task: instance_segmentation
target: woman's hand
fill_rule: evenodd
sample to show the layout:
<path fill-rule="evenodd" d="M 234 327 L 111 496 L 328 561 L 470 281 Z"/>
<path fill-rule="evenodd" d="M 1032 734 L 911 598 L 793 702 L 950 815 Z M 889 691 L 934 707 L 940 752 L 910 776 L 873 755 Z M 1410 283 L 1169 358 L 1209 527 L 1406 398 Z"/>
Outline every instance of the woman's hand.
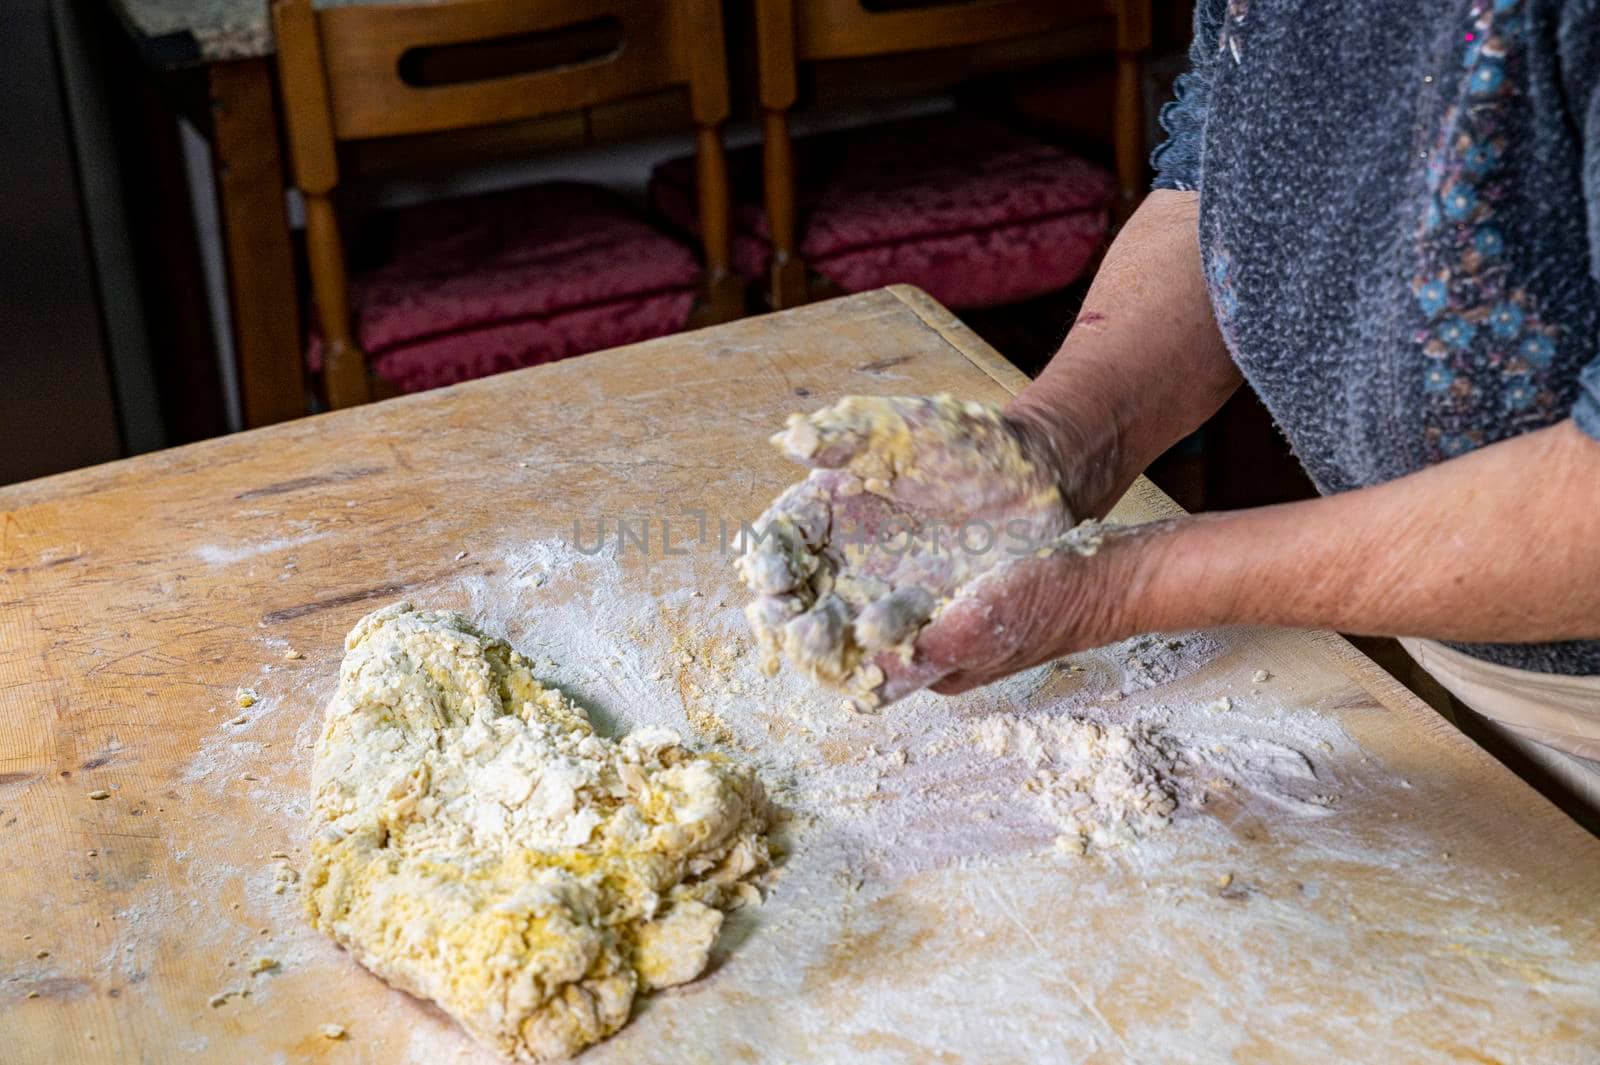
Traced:
<path fill-rule="evenodd" d="M 927 685 L 940 694 L 957 694 L 1073 653 L 1107 644 L 1135 634 L 1130 607 L 1139 601 L 1138 559 L 1144 538 L 1155 526 L 1124 527 L 1089 524 L 1071 531 L 1045 551 L 1000 563 L 959 590 L 915 640 L 915 658 L 925 675 L 938 677 Z"/>
<path fill-rule="evenodd" d="M 758 599 L 746 610 L 771 669 L 782 652 L 794 666 L 869 703 L 889 701 L 958 673 L 963 680 L 999 663 L 1043 652 L 1038 636 L 999 655 L 1008 630 L 979 639 L 978 629 L 1010 612 L 991 597 L 1009 595 L 1035 577 L 1050 577 L 1052 560 L 1082 559 L 1083 540 L 1058 543 L 1074 527 L 1073 491 L 1090 456 L 1064 455 L 1053 437 L 1025 419 L 1004 416 L 993 407 L 941 398 L 852 397 L 807 417 L 796 416 L 774 440 L 795 460 L 813 467 L 810 476 L 781 495 L 757 523 L 758 539 L 740 561 L 741 575 Z M 943 618 L 924 634 L 937 637 L 926 654 L 916 637 L 935 614 Z M 1060 596 L 1057 585 L 1037 589 L 1040 602 Z M 1029 624 L 1009 629 L 1011 635 L 1039 627 Z"/>

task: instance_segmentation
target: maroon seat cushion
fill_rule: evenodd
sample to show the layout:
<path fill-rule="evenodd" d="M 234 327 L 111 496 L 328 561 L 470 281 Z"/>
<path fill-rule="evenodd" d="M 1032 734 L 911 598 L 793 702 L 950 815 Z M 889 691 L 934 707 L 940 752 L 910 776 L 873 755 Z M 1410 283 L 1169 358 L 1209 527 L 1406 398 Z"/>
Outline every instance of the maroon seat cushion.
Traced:
<path fill-rule="evenodd" d="M 388 251 L 379 267 L 354 273 L 350 282 L 351 313 L 357 340 L 375 372 L 405 392 L 416 391 L 668 334 L 686 325 L 701 272 L 693 250 L 649 225 L 624 199 L 602 188 L 574 184 L 553 183 L 420 205 L 394 213 Z M 314 331 L 308 353 L 312 369 L 320 369 L 322 341 Z"/>
<path fill-rule="evenodd" d="M 1080 276 L 1104 240 L 1114 183 L 1107 171 L 1060 148 L 982 118 L 957 113 L 803 139 L 798 144 L 797 207 L 802 226 L 799 248 L 809 267 L 849 292 L 900 282 L 917 284 L 949 307 L 974 308 L 1016 302 L 1064 287 Z M 733 157 L 735 267 L 746 277 L 760 277 L 770 260 L 770 233 L 760 201 L 759 157 L 748 148 Z M 693 160 L 679 159 L 662 164 L 651 178 L 652 204 L 674 223 L 690 231 L 695 229 Z"/>

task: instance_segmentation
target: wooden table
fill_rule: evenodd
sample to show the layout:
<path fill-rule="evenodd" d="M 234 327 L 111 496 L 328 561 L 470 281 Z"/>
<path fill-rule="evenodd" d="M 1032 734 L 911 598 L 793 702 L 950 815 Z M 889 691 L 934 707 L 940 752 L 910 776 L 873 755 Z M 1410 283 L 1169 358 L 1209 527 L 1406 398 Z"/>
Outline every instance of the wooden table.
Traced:
<path fill-rule="evenodd" d="M 764 904 L 734 916 L 704 979 L 649 999 L 627 1028 L 584 1061 L 1594 1061 L 1600 1027 L 1600 844 L 1593 839 L 1332 635 L 1246 629 L 1187 637 L 1206 652 L 1166 684 L 1114 693 L 1120 652 L 1094 653 L 952 701 L 923 694 L 876 715 L 854 716 L 791 678 L 761 681 L 737 619 L 743 599 L 726 559 L 704 544 L 590 558 L 558 546 L 578 518 L 679 515 L 683 507 L 744 521 L 795 474 L 764 441 L 786 413 L 854 393 L 952 393 L 998 402 L 1022 377 L 917 291 L 887 290 L 0 489 L 0 1056 L 9 1061 L 478 1061 L 478 1054 L 436 1011 L 387 988 L 306 928 L 295 893 L 273 894 L 274 853 L 302 860 L 310 747 L 335 680 L 344 631 L 365 611 L 397 598 L 468 610 L 524 647 L 610 729 L 655 719 L 756 762 L 793 818 L 783 830 L 784 870 Z M 1132 848 L 1079 858 L 1051 850 L 1051 829 L 1017 802 L 1026 768 L 977 748 L 970 733 L 987 714 L 1154 714 L 1214 748 L 1250 727 L 1302 745 L 1328 804 L 1318 810 L 1227 787 Z M 1163 496 L 1142 482 L 1118 511 L 1128 521 L 1171 512 Z M 349 1029 L 338 1044 L 316 1034 L 329 1021 Z M 261 695 L 241 712 L 236 688 Z M 1230 692 L 1233 705 L 1195 709 Z M 279 965 L 251 976 L 257 956 Z"/>

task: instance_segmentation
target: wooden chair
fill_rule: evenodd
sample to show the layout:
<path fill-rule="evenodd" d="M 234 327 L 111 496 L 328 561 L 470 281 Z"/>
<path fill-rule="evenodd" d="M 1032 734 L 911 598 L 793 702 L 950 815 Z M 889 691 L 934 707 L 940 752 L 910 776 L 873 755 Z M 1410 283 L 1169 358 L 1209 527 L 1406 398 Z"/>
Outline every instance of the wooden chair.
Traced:
<path fill-rule="evenodd" d="M 369 399 L 372 375 L 352 324 L 349 281 L 334 199 L 339 180 L 339 143 L 489 126 L 586 108 L 677 86 L 687 87 L 695 132 L 705 289 L 712 321 L 736 317 L 742 308 L 742 285 L 729 271 L 728 184 L 720 127 L 729 113 L 723 32 L 719 0 L 445 0 L 429 4 L 313 8 L 311 0 L 277 0 L 273 7 L 282 95 L 296 181 L 304 196 L 313 295 L 320 316 L 324 377 L 330 406 L 343 407 Z M 571 28 L 613 32 L 618 43 L 591 58 L 544 68 L 505 71 L 504 54 L 516 44 Z M 419 84 L 419 64 L 430 62 L 446 76 Z M 488 47 L 487 60 L 470 58 L 469 46 Z"/>
<path fill-rule="evenodd" d="M 1142 68 L 1151 41 L 1151 0 L 759 0 L 755 0 L 759 91 L 763 131 L 763 172 L 766 219 L 772 245 L 769 300 L 775 307 L 790 306 L 806 298 L 807 270 L 797 251 L 796 168 L 788 115 L 797 101 L 799 64 L 819 61 L 856 59 L 938 49 L 991 45 L 1081 29 L 1104 37 L 1117 59 L 1114 141 L 1120 215 L 1130 209 L 1142 195 L 1145 182 L 1142 91 Z"/>

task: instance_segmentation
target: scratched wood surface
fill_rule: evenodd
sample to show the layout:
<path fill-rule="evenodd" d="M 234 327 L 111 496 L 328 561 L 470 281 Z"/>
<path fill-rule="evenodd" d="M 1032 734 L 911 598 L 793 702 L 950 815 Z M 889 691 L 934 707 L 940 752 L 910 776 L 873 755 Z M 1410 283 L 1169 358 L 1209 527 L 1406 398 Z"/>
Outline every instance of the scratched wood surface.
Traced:
<path fill-rule="evenodd" d="M 573 515 L 707 512 L 748 519 L 794 474 L 763 441 L 786 414 L 856 392 L 952 393 L 996 402 L 1022 383 L 1016 371 L 914 289 L 893 289 L 0 489 L 0 1061 L 476 1061 L 481 1055 L 432 1008 L 388 989 L 304 927 L 294 889 L 274 894 L 275 852 L 301 858 L 310 744 L 336 676 L 343 633 L 362 612 L 399 597 L 483 612 L 530 572 L 516 546 L 568 535 Z M 1175 703 L 1228 690 L 1250 703 L 1252 671 L 1270 669 L 1286 728 L 1311 721 L 1340 731 L 1317 773 L 1342 795 L 1329 818 L 1304 819 L 1244 797 L 1209 804 L 1129 854 L 1090 860 L 1049 856 L 1049 836 L 916 822 L 919 806 L 999 773 L 974 760 L 942 778 L 932 746 L 870 796 L 881 810 L 910 811 L 877 860 L 823 868 L 821 839 L 845 848 L 853 824 L 824 814 L 791 828 L 789 868 L 761 907 L 736 915 L 707 977 L 651 999 L 617 1038 L 584 1056 L 595 1061 L 1597 1061 L 1600 1023 L 1600 846 L 1334 636 L 1254 630 L 1219 634 L 1203 669 L 1139 697 Z M 727 560 L 702 551 L 596 569 L 604 594 L 669 597 L 697 585 L 734 611 Z M 834 724 L 824 761 L 847 768 L 945 704 Z M 755 757 L 792 726 L 735 698 L 714 722 Z M 1171 503 L 1142 481 L 1117 513 L 1125 521 L 1171 513 Z M 645 633 L 634 650 L 644 662 L 680 650 Z M 705 743 L 704 719 L 686 711 L 685 732 Z M 262 702 L 239 710 L 239 687 L 256 688 Z M 320 1037 L 321 1023 L 345 1024 L 344 1040 Z M 987 709 L 999 695 L 962 697 Z"/>

